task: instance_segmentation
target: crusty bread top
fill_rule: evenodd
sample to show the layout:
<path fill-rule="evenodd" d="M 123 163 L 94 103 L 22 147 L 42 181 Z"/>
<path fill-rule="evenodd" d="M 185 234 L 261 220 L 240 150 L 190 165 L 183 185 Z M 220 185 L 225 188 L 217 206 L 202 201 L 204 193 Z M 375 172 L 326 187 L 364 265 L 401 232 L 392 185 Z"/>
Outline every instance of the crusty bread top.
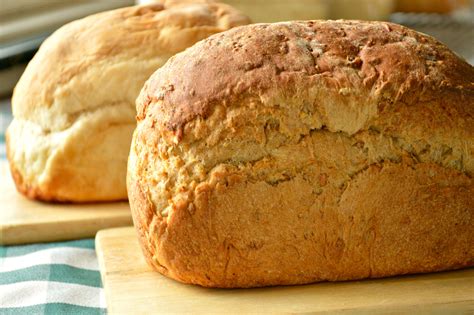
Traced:
<path fill-rule="evenodd" d="M 14 117 L 30 120 L 49 130 L 61 130 L 67 127 L 76 114 L 99 107 L 121 103 L 134 103 L 142 84 L 141 77 L 130 80 L 129 76 L 140 75 L 141 68 L 147 69 L 152 64 L 161 65 L 159 58 L 163 62 L 172 55 L 190 46 L 197 41 L 217 32 L 223 31 L 231 27 L 248 23 L 248 18 L 229 6 L 208 1 L 172 0 L 164 0 L 155 4 L 123 8 L 96 14 L 63 26 L 46 40 L 30 63 L 15 89 L 12 101 Z M 52 114 L 60 117 L 63 113 L 67 116 L 50 119 Z M 51 110 L 47 112 L 42 109 Z"/>
<path fill-rule="evenodd" d="M 209 137 L 218 126 L 205 121 L 217 110 L 229 113 L 235 107 L 246 107 L 257 115 L 263 115 L 265 108 L 293 107 L 279 122 L 279 131 L 289 137 L 298 137 L 320 129 L 352 135 L 367 130 L 388 137 L 387 145 L 394 146 L 426 161 L 432 161 L 470 173 L 474 172 L 474 68 L 433 38 L 398 25 L 384 22 L 368 22 L 339 20 L 258 24 L 239 27 L 223 33 L 214 35 L 172 58 L 147 81 L 137 101 L 138 119 L 158 130 L 163 140 L 169 143 L 194 143 L 198 139 Z M 229 138 L 214 133 L 213 137 L 229 142 Z M 236 122 L 234 128 L 245 126 L 245 122 Z M 232 133 L 228 130 L 220 133 Z"/>

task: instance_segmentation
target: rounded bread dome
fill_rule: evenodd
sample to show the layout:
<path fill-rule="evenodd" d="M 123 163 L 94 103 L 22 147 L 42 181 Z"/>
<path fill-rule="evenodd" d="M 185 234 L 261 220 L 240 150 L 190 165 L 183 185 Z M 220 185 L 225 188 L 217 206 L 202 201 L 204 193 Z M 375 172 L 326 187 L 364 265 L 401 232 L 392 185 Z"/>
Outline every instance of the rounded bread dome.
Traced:
<path fill-rule="evenodd" d="M 60 28 L 45 41 L 29 64 L 14 90 L 12 104 L 14 120 L 7 133 L 8 153 L 13 176 L 19 190 L 31 198 L 61 201 L 98 201 L 127 199 L 125 182 L 126 164 L 132 133 L 135 126 L 135 100 L 146 79 L 170 57 L 208 36 L 249 22 L 248 18 L 228 5 L 207 1 L 167 0 L 148 5 L 130 7 L 99 13 L 70 23 Z"/>
<path fill-rule="evenodd" d="M 474 250 L 470 243 L 474 237 L 474 182 L 474 68 L 433 38 L 393 23 L 338 20 L 258 24 L 239 27 L 211 37 L 176 55 L 150 77 L 137 100 L 138 123 L 132 143 L 127 180 L 132 211 L 143 250 L 150 264 L 162 273 L 180 281 L 218 287 L 246 287 L 306 283 L 318 281 L 356 279 L 452 269 L 473 265 Z"/>

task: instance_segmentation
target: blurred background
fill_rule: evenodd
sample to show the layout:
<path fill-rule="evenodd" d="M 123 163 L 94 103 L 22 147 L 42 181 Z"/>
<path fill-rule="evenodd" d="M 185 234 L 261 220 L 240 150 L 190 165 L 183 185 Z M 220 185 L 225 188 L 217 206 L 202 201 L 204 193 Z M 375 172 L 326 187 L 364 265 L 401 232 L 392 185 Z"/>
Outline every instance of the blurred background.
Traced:
<path fill-rule="evenodd" d="M 232 5 L 250 16 L 254 22 L 272 22 L 292 20 L 325 19 L 339 19 L 386 20 L 401 24 L 436 37 L 469 62 L 474 65 L 474 0 L 272 0 L 221 0 Z M 3 143 L 4 133 L 11 119 L 10 97 L 14 87 L 28 62 L 33 56 L 44 39 L 62 25 L 76 19 L 98 12 L 135 4 L 135 0 L 0 0 L 0 158 L 5 156 Z M 151 3 L 155 0 L 137 0 L 136 3 Z"/>

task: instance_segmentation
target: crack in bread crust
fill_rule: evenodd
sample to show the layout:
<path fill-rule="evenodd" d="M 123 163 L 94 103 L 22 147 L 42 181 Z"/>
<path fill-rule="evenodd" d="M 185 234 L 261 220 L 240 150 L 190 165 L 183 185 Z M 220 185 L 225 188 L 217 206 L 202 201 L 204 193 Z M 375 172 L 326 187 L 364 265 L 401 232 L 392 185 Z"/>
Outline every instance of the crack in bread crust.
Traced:
<path fill-rule="evenodd" d="M 212 135 L 202 140 L 201 145 L 194 141 L 184 152 L 164 142 L 162 138 L 158 139 L 157 151 L 166 153 L 149 152 L 147 147 L 143 149 L 150 160 L 143 159 L 144 167 L 156 167 L 157 171 L 148 174 L 145 181 L 147 187 L 158 188 L 154 183 L 167 182 L 163 189 L 150 194 L 156 204 L 166 205 L 161 209 L 156 210 L 166 216 L 183 194 L 188 203 L 193 203 L 193 189 L 201 183 L 209 183 L 219 178 L 227 180 L 221 173 L 243 176 L 249 182 L 264 181 L 273 185 L 292 178 L 297 175 L 326 177 L 327 184 L 343 188 L 358 173 L 372 166 L 388 161 L 395 163 L 404 163 L 409 166 L 420 163 L 433 163 L 460 171 L 471 179 L 472 169 L 465 169 L 463 160 L 469 160 L 463 157 L 468 153 L 444 144 L 431 145 L 422 140 L 408 141 L 403 138 L 385 135 L 373 130 L 361 131 L 351 136 L 343 132 L 331 132 L 324 128 L 312 129 L 307 134 L 291 139 L 277 129 L 270 132 L 266 130 L 265 141 L 258 144 L 258 135 L 254 140 L 250 134 L 244 143 L 239 143 L 237 147 L 231 147 L 224 152 L 219 151 L 223 141 L 218 141 L 212 146 L 203 145 Z M 268 146 L 268 139 L 285 139 L 277 146 Z M 222 122 L 225 130 L 232 129 L 231 120 L 227 117 Z M 256 145 L 244 151 L 243 147 L 249 147 L 249 141 Z M 315 186 L 315 192 L 324 188 Z M 138 169 L 140 173 L 146 173 L 145 169 Z M 206 151 L 212 151 L 213 155 L 206 154 Z M 323 150 L 331 153 L 321 154 Z"/>

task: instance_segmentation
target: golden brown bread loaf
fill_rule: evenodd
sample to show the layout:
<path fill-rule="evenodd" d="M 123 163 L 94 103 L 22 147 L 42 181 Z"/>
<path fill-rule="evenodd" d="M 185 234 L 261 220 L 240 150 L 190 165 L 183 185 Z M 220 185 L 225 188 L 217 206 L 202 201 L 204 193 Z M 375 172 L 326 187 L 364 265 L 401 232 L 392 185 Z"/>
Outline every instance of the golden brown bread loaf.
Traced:
<path fill-rule="evenodd" d="M 179 281 L 213 287 L 249 287 L 369 278 L 461 268 L 474 265 L 474 68 L 434 39 L 396 24 L 338 20 L 249 25 L 212 36 L 172 58 L 147 81 L 137 101 L 138 123 L 133 139 L 129 161 L 127 183 L 134 221 L 147 261 L 158 271 Z"/>
<path fill-rule="evenodd" d="M 46 40 L 28 66 L 15 89 L 12 100 L 14 119 L 7 132 L 7 151 L 13 177 L 19 191 L 31 198 L 45 200 L 82 202 L 126 199 L 126 167 L 131 138 L 135 125 L 135 100 L 147 78 L 172 55 L 211 35 L 249 22 L 248 18 L 229 6 L 206 1 L 178 0 L 164 0 L 152 5 L 131 7 L 100 13 L 65 25 Z"/>

